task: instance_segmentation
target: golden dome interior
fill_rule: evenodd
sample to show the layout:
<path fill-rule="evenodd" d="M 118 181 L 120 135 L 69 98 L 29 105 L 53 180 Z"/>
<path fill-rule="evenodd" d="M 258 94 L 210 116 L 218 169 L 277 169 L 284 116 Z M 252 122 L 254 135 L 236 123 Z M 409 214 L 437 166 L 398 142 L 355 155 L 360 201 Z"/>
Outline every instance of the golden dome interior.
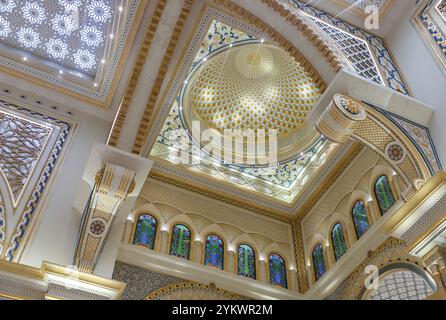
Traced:
<path fill-rule="evenodd" d="M 183 103 L 210 126 L 220 131 L 227 129 L 265 129 L 267 132 L 272 129 L 276 129 L 279 135 L 299 130 L 318 99 L 320 93 L 316 83 L 294 59 L 284 50 L 272 45 L 261 43 L 250 43 L 230 48 L 211 57 L 205 61 L 198 67 L 188 83 Z"/>

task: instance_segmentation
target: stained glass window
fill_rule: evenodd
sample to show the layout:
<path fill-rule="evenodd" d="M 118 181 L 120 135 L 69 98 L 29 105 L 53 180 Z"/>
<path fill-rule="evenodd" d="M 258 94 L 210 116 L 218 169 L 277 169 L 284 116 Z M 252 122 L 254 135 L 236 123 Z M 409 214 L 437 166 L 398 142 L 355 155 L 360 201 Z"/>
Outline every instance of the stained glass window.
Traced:
<path fill-rule="evenodd" d="M 313 252 L 313 263 L 316 279 L 317 281 L 326 271 L 325 260 L 324 255 L 323 248 L 321 244 L 317 244 L 314 249 Z"/>
<path fill-rule="evenodd" d="M 375 193 L 382 216 L 383 215 L 388 212 L 390 208 L 394 205 L 396 201 L 394 196 L 388 179 L 387 176 L 380 176 L 376 182 L 375 187 L 374 189 Z"/>
<path fill-rule="evenodd" d="M 238 255 L 238 274 L 249 278 L 256 279 L 256 258 L 254 250 L 248 245 L 243 244 L 239 246 Z"/>
<path fill-rule="evenodd" d="M 370 226 L 369 223 L 366 209 L 364 204 L 363 201 L 357 201 L 352 210 L 352 215 L 355 228 L 358 240 L 359 239 L 360 239 L 364 233 L 368 230 Z"/>
<path fill-rule="evenodd" d="M 269 258 L 270 281 L 270 284 L 283 287 L 283 288 L 287 288 L 286 269 L 285 262 L 283 258 L 279 255 L 275 254 L 271 254 Z"/>
<path fill-rule="evenodd" d="M 144 214 L 139 216 L 136 227 L 133 242 L 133 244 L 147 247 L 150 249 L 154 249 L 155 238 L 156 234 L 157 223 L 156 219 L 152 216 L 147 214 Z"/>
<path fill-rule="evenodd" d="M 205 258 L 204 263 L 206 266 L 210 266 L 218 268 L 224 270 L 224 246 L 223 242 L 221 238 L 215 235 L 209 235 L 206 239 L 205 254 Z"/>
<path fill-rule="evenodd" d="M 346 253 L 347 249 L 342 226 L 339 222 L 338 224 L 337 224 L 333 227 L 332 234 L 331 233 L 333 247 L 336 260 L 338 260 Z"/>
<path fill-rule="evenodd" d="M 191 232 L 186 226 L 182 225 L 175 225 L 172 231 L 172 235 L 170 249 L 170 255 L 171 255 L 186 259 L 189 259 L 190 252 Z"/>

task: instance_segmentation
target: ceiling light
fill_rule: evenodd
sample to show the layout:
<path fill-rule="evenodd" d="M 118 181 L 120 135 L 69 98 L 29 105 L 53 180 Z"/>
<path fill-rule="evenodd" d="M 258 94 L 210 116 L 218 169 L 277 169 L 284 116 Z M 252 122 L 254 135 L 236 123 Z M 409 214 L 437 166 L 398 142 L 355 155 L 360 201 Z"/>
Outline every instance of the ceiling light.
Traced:
<path fill-rule="evenodd" d="M 101 61 L 102 64 L 105 64 L 106 62 L 105 58 L 104 60 L 103 58 Z"/>
<path fill-rule="evenodd" d="M 264 43 L 266 41 L 263 39 L 261 39 L 261 43 Z"/>
<path fill-rule="evenodd" d="M 125 9 L 121 6 L 118 7 L 120 8 L 118 8 L 120 12 L 121 12 Z"/>
<path fill-rule="evenodd" d="M 113 39 L 114 38 L 114 34 L 110 34 L 109 38 L 110 36 L 110 39 Z"/>
<path fill-rule="evenodd" d="M 59 74 L 63 75 L 62 74 L 65 72 L 63 70 L 59 70 Z"/>
<path fill-rule="evenodd" d="M 29 59 L 27 57 L 23 57 L 23 60 L 26 61 Z"/>
<path fill-rule="evenodd" d="M 92 84 L 95 86 L 93 87 L 98 87 L 98 84 L 96 83 Z"/>

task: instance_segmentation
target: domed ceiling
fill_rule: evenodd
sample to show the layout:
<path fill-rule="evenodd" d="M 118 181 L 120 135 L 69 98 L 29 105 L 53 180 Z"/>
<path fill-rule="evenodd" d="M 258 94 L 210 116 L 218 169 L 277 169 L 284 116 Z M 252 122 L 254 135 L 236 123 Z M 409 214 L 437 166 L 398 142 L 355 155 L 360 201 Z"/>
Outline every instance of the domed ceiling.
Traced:
<path fill-rule="evenodd" d="M 265 44 L 261 42 L 249 43 L 230 47 L 206 59 L 194 69 L 191 79 L 188 83 L 183 101 L 183 107 L 192 109 L 200 118 L 206 121 L 209 126 L 221 131 L 225 129 L 263 129 L 267 132 L 271 129 L 276 129 L 279 135 L 295 131 L 301 128 L 319 95 L 319 90 L 314 82 L 300 65 L 284 50 L 273 45 Z"/>
<path fill-rule="evenodd" d="M 298 62 L 284 50 L 266 40 L 252 36 L 218 21 L 214 19 L 192 64 L 191 68 L 150 153 L 150 157 L 156 161 L 166 161 L 202 179 L 202 177 L 219 180 L 223 183 L 267 198 L 289 204 L 293 203 L 300 192 L 327 160 L 336 146 L 316 132 L 314 124 L 308 123 L 307 118 L 320 97 L 320 90 L 317 84 Z M 228 163 L 209 153 L 200 142 L 195 141 L 192 136 L 192 121 L 199 121 L 202 130 L 209 128 L 221 136 L 226 129 L 254 130 L 264 129 L 267 134 L 277 129 L 278 143 L 278 162 L 266 165 L 244 165 Z M 183 150 L 185 141 L 192 141 L 189 157 L 195 161 L 185 163 L 178 154 Z"/>

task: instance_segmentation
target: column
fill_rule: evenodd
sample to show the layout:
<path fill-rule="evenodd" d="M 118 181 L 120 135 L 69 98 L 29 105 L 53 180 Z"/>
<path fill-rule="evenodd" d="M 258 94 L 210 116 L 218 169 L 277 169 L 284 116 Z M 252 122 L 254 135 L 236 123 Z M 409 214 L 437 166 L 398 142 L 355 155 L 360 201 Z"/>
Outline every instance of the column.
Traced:
<path fill-rule="evenodd" d="M 235 252 L 230 250 L 227 254 L 228 259 L 227 264 L 227 271 L 233 273 L 237 273 L 236 262 L 236 254 Z"/>
<path fill-rule="evenodd" d="M 268 279 L 267 278 L 267 265 L 265 260 L 260 260 L 259 263 L 259 281 L 263 282 L 264 283 L 269 283 Z"/>
<path fill-rule="evenodd" d="M 194 246 L 194 256 L 192 261 L 201 264 L 203 264 L 202 258 L 203 244 L 201 240 L 195 240 L 193 244 Z"/>
<path fill-rule="evenodd" d="M 161 243 L 159 251 L 166 254 L 169 254 L 168 242 L 169 240 L 169 231 L 167 230 L 161 230 L 160 233 L 160 243 Z"/>

